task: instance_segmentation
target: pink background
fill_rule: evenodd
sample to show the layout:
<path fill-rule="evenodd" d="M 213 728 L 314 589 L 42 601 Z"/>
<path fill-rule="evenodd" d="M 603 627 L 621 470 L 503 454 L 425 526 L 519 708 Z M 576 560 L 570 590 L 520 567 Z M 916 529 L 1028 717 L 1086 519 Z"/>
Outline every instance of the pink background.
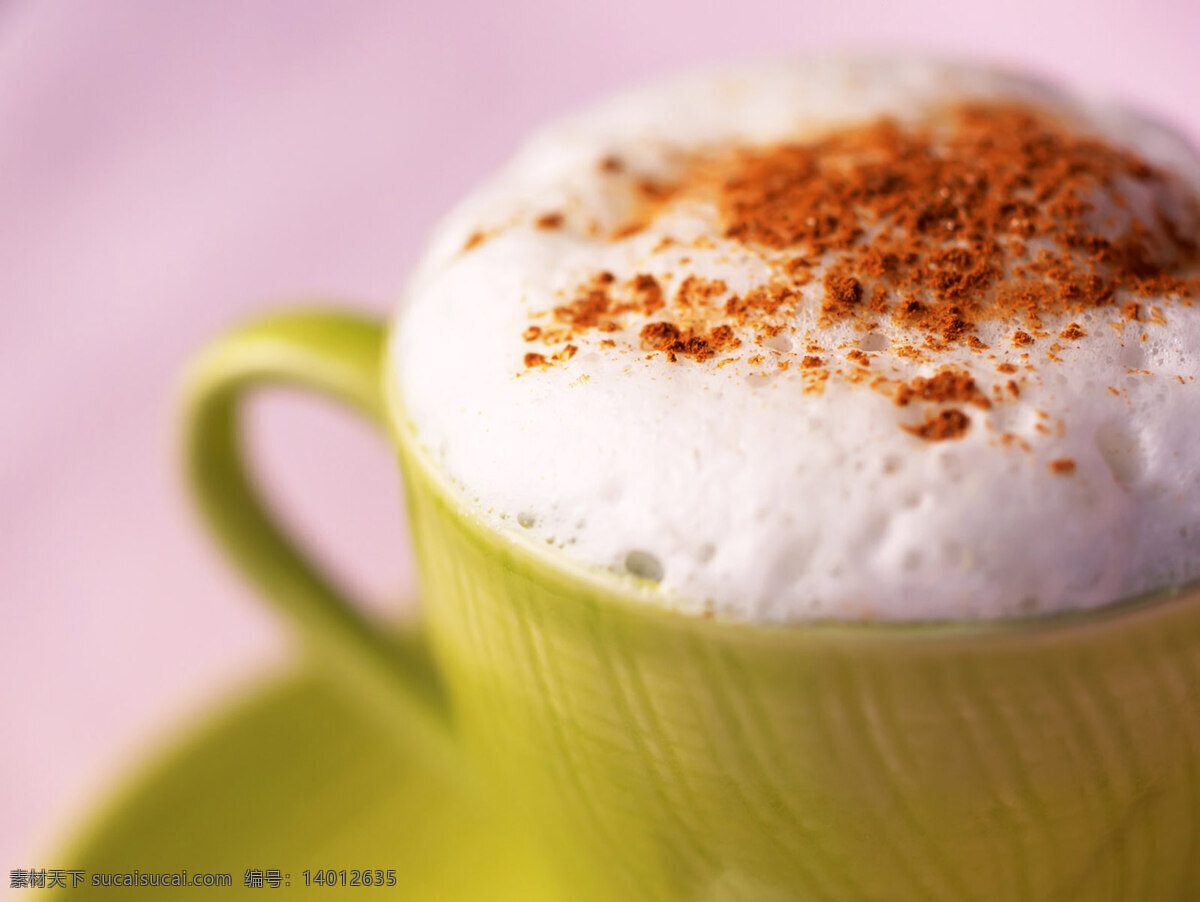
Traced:
<path fill-rule="evenodd" d="M 288 637 L 212 553 L 180 493 L 172 415 L 176 376 L 187 354 L 239 317 L 294 299 L 327 298 L 385 313 L 436 216 L 504 157 L 530 127 L 600 94 L 685 65 L 807 49 L 869 46 L 927 48 L 1013 62 L 1139 103 L 1200 138 L 1200 5 L 1195 0 L 967 3 L 910 0 L 678 3 L 620 0 L 597 3 L 385 3 L 9 2 L 0 7 L 0 613 L 0 870 L 72 864 L 43 860 L 48 841 L 165 731 L 216 705 L 236 685 L 284 664 Z M 357 424 L 319 407 L 283 398 L 259 406 L 255 448 L 283 505 L 342 569 L 374 597 L 399 599 L 411 590 L 397 475 L 384 448 Z"/>

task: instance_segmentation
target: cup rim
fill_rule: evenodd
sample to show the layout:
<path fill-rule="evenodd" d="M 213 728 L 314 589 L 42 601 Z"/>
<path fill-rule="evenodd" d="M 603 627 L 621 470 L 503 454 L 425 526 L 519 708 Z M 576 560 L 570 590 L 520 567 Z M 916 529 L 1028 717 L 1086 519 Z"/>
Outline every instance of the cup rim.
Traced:
<path fill-rule="evenodd" d="M 593 600 L 616 607 L 631 616 L 668 625 L 794 638 L 803 635 L 860 639 L 872 636 L 885 639 L 988 639 L 1049 635 L 1065 631 L 1098 628 L 1192 606 L 1200 610 L 1200 578 L 1089 608 L 997 618 L 901 620 L 868 619 L 856 620 L 830 618 L 762 622 L 735 618 L 714 612 L 712 616 L 701 616 L 672 607 L 653 596 L 660 591 L 656 582 L 577 561 L 511 530 L 497 529 L 469 506 L 448 476 L 432 460 L 403 406 L 400 385 L 387 364 L 394 350 L 395 328 L 388 329 L 381 371 L 384 417 L 404 467 L 415 467 L 476 545 L 503 553 L 507 559 L 520 563 L 526 571 L 565 585 L 584 586 Z"/>

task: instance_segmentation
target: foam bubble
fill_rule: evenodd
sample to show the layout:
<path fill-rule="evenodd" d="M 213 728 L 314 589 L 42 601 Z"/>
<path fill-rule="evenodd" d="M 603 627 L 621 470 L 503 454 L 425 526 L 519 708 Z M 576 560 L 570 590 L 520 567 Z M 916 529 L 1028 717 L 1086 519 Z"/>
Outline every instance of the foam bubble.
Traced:
<path fill-rule="evenodd" d="M 661 561 L 654 554 L 640 550 L 632 550 L 624 556 L 624 567 L 631 575 L 654 582 L 661 582 L 664 575 L 664 569 Z"/>

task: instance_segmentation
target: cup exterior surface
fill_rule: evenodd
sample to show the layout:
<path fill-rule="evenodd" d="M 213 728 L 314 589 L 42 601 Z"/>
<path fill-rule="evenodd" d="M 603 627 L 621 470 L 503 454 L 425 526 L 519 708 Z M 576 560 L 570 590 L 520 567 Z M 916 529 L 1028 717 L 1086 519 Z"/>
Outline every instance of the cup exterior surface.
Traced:
<path fill-rule="evenodd" d="M 431 640 L 451 697 L 456 725 L 507 806 L 541 836 L 573 898 L 665 900 L 722 899 L 883 900 L 1180 900 L 1200 897 L 1200 595 L 1195 589 L 1082 614 L 996 623 L 752 625 L 683 616 L 634 596 L 652 589 L 573 567 L 560 555 L 499 533 L 464 506 L 418 446 L 397 405 L 391 404 Z"/>

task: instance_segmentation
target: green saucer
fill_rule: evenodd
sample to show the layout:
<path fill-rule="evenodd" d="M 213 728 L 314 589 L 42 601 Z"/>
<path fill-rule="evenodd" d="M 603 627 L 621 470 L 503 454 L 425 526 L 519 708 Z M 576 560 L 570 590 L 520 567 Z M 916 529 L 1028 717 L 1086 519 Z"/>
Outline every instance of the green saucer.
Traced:
<path fill-rule="evenodd" d="M 313 674 L 282 678 L 235 701 L 141 771 L 132 784 L 107 802 L 88 828 L 45 862 L 46 866 L 85 872 L 83 884 L 53 891 L 73 900 L 132 891 L 128 888 L 93 887 L 93 874 L 140 872 L 229 873 L 233 883 L 227 888 L 138 886 L 146 898 L 293 898 L 298 895 L 368 897 L 421 900 L 538 900 L 554 898 L 534 856 L 499 815 L 428 767 Z M 395 886 L 346 886 L 355 871 L 395 875 Z M 263 871 L 264 888 L 247 889 L 247 871 Z M 314 881 L 318 871 L 335 873 L 322 885 Z M 271 870 L 279 871 L 280 887 L 270 886 Z"/>

